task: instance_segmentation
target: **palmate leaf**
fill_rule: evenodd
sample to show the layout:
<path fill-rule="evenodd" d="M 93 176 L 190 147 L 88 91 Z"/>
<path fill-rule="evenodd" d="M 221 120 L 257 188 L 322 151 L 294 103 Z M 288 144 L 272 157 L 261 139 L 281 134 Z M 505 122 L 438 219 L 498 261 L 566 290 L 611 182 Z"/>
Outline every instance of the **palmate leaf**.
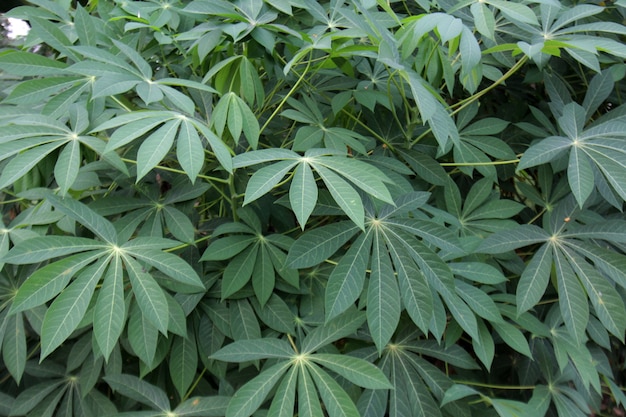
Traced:
<path fill-rule="evenodd" d="M 151 275 L 143 271 L 138 262 L 128 256 L 124 256 L 123 259 L 128 271 L 131 284 L 133 288 L 133 292 L 143 315 L 163 334 L 167 334 L 168 323 L 169 319 L 168 310 L 168 304 L 163 291 Z"/>
<path fill-rule="evenodd" d="M 103 280 L 102 286 L 99 292 L 94 311 L 93 328 L 96 341 L 105 359 L 108 359 L 120 336 L 124 327 L 126 312 L 126 306 L 124 300 L 123 273 L 120 256 L 115 256 L 110 264 Z"/>
<path fill-rule="evenodd" d="M 357 191 L 359 189 L 387 203 L 393 203 L 386 184 L 391 181 L 382 171 L 365 161 L 346 157 L 344 153 L 335 149 L 308 149 L 303 156 L 291 151 L 283 150 L 261 150 L 244 153 L 236 156 L 234 160 L 234 167 L 244 167 L 266 162 L 274 162 L 274 164 L 261 168 L 253 174 L 246 188 L 245 204 L 247 204 L 267 193 L 281 181 L 284 175 L 294 167 L 296 173 L 290 187 L 290 202 L 300 224 L 303 229 L 317 200 L 317 185 L 313 191 L 314 184 L 313 171 L 317 173 L 336 202 L 346 215 L 362 229 L 364 228 L 364 210 L 361 198 Z"/>
<path fill-rule="evenodd" d="M 167 395 L 160 388 L 153 385 L 132 375 L 126 374 L 117 374 L 104 377 L 104 380 L 108 383 L 111 388 L 128 397 L 141 403 L 158 409 L 162 411 L 167 411 L 171 409 Z"/>

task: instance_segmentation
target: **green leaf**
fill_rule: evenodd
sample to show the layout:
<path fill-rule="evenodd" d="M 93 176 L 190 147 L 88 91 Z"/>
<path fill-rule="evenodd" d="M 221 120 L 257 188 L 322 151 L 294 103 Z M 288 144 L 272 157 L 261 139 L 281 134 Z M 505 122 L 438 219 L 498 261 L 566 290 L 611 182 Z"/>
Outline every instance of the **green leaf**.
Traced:
<path fill-rule="evenodd" d="M 11 185 L 21 178 L 34 168 L 38 163 L 55 150 L 63 145 L 63 141 L 57 141 L 47 144 L 41 145 L 23 152 L 14 157 L 9 163 L 4 166 L 0 178 L 0 188 L 3 189 Z"/>
<path fill-rule="evenodd" d="M 622 339 L 626 328 L 626 310 L 623 300 L 613 286 L 594 268 L 583 259 L 570 251 L 564 251 L 570 264 L 586 290 L 588 296 L 591 301 L 597 316 L 606 329 L 617 337 Z"/>
<path fill-rule="evenodd" d="M 54 207 L 58 210 L 87 228 L 102 239 L 112 244 L 117 244 L 117 234 L 112 224 L 107 220 L 92 210 L 87 206 L 80 202 L 71 198 L 62 198 L 50 192 L 46 192 L 46 197 Z"/>
<path fill-rule="evenodd" d="M 450 364 L 451 365 L 464 369 L 479 369 L 479 367 L 473 358 L 462 348 L 457 345 L 453 345 L 446 347 L 432 340 L 423 340 L 408 344 L 407 349 L 408 349 L 417 353 L 435 358 Z"/>
<path fill-rule="evenodd" d="M 539 23 L 533 11 L 529 7 L 522 4 L 504 0 L 486 0 L 485 2 L 492 5 L 500 10 L 508 18 L 517 22 L 526 23 L 533 25 L 538 25 Z"/>
<path fill-rule="evenodd" d="M 103 254 L 99 253 L 87 252 L 67 257 L 59 261 L 41 268 L 31 275 L 19 288 L 13 300 L 10 312 L 13 314 L 18 312 L 31 309 L 43 304 L 55 297 L 65 288 L 74 274 Z"/>
<path fill-rule="evenodd" d="M 472 281 L 479 283 L 492 285 L 502 283 L 507 281 L 506 277 L 497 269 L 489 264 L 477 262 L 457 262 L 448 264 L 453 272 L 454 273 Z"/>
<path fill-rule="evenodd" d="M 139 148 L 137 155 L 137 181 L 143 177 L 163 160 L 172 147 L 178 129 L 181 123 L 181 119 L 175 119 L 167 122 L 143 141 Z"/>
<path fill-rule="evenodd" d="M 298 416 L 305 417 L 324 417 L 325 415 L 323 411 L 322 412 L 321 402 L 318 397 L 317 390 L 315 389 L 313 381 L 308 371 L 308 367 L 300 366 L 299 369 L 300 370 L 298 380 Z"/>
<path fill-rule="evenodd" d="M 189 243 L 194 241 L 195 229 L 188 216 L 183 213 L 179 210 L 171 206 L 164 206 L 162 210 L 166 225 L 172 235 L 177 239 L 183 242 Z"/>
<path fill-rule="evenodd" d="M 88 268 L 79 275 L 74 282 L 67 287 L 55 300 L 48 309 L 44 318 L 42 326 L 41 339 L 42 350 L 41 355 L 42 359 L 46 357 L 67 339 L 78 326 L 83 318 L 87 310 L 96 286 L 104 272 L 108 264 L 107 260 L 103 260 Z"/>
<path fill-rule="evenodd" d="M 519 281 L 516 292 L 516 299 L 518 316 L 536 305 L 541 299 L 548 284 L 552 265 L 552 251 L 549 245 L 545 244 L 540 247 L 534 255 L 524 270 Z"/>
<path fill-rule="evenodd" d="M 265 305 L 272 294 L 275 283 L 275 273 L 272 261 L 266 245 L 260 245 L 260 247 L 254 268 L 256 273 L 252 275 L 252 283 L 255 294 L 261 305 Z"/>
<path fill-rule="evenodd" d="M 455 384 L 446 390 L 444 397 L 441 403 L 442 407 L 447 404 L 469 396 L 476 395 L 480 395 L 480 393 L 474 389 L 465 385 Z"/>
<path fill-rule="evenodd" d="M 478 247 L 476 252 L 491 254 L 495 254 L 507 252 L 516 249 L 536 243 L 543 242 L 549 239 L 549 234 L 539 227 L 532 225 L 520 225 L 513 229 L 498 233 L 493 234 L 484 239 Z"/>
<path fill-rule="evenodd" d="M 388 343 L 397 328 L 400 318 L 401 308 L 400 293 L 386 246 L 377 233 L 375 233 L 372 252 L 370 280 L 368 285 L 367 300 L 367 320 L 371 335 L 380 354 Z"/>
<path fill-rule="evenodd" d="M 220 417 L 225 415 L 226 410 L 230 397 L 220 396 L 210 396 L 208 397 L 191 397 L 176 407 L 173 412 L 176 416 L 197 417 Z"/>
<path fill-rule="evenodd" d="M 226 417 L 249 417 L 258 409 L 265 400 L 267 396 L 290 366 L 291 362 L 281 362 L 270 367 L 262 372 L 239 388 L 232 398 L 228 405 L 226 413 Z"/>
<path fill-rule="evenodd" d="M 65 236 L 43 236 L 27 240 L 12 248 L 2 259 L 6 262 L 17 265 L 36 263 L 54 258 L 61 257 L 88 250 L 97 251 L 97 253 L 103 253 L 102 249 L 109 247 L 93 239 Z"/>
<path fill-rule="evenodd" d="M 492 11 L 487 7 L 485 3 L 481 2 L 471 3 L 470 10 L 474 19 L 474 24 L 478 32 L 482 35 L 490 39 L 494 40 L 495 23 L 495 19 Z"/>
<path fill-rule="evenodd" d="M 347 310 L 357 300 L 363 289 L 372 241 L 372 234 L 370 228 L 366 233 L 360 235 L 350 247 L 333 270 L 329 277 L 326 285 L 325 298 L 325 318 L 326 322 L 337 316 Z"/>
<path fill-rule="evenodd" d="M 278 358 L 287 359 L 292 357 L 296 354 L 287 341 L 270 338 L 265 338 L 261 339 L 239 340 L 228 345 L 211 355 L 211 358 L 227 362 L 233 362 L 238 363 L 252 361 L 259 359 Z"/>
<path fill-rule="evenodd" d="M 323 402 L 330 417 L 360 417 L 355 405 L 343 388 L 329 375 L 312 363 L 308 363 L 306 367 L 310 373 L 320 394 L 320 397 Z"/>
<path fill-rule="evenodd" d="M 127 334 L 129 344 L 138 358 L 146 364 L 150 365 L 154 360 L 157 348 L 159 330 L 148 320 L 146 315 L 142 313 L 137 303 L 132 303 L 129 314 Z"/>
<path fill-rule="evenodd" d="M 225 299 L 241 289 L 249 282 L 253 272 L 258 252 L 259 246 L 255 244 L 235 256 L 229 263 L 224 271 L 221 295 L 222 299 Z"/>
<path fill-rule="evenodd" d="M 589 159 L 583 151 L 577 146 L 573 146 L 569 156 L 568 175 L 568 180 L 572 191 L 581 209 L 592 192 L 594 187 L 594 176 Z"/>
<path fill-rule="evenodd" d="M 198 364 L 198 354 L 196 344 L 196 340 L 193 332 L 189 331 L 186 337 L 175 337 L 172 343 L 171 349 L 169 353 L 169 365 L 170 377 L 180 397 L 184 398 L 195 377 Z"/>
<path fill-rule="evenodd" d="M 284 377 L 275 394 L 268 412 L 269 415 L 277 417 L 293 417 L 294 413 L 295 398 L 298 370 L 301 367 L 292 367 L 285 378 Z"/>
<path fill-rule="evenodd" d="M 364 230 L 364 208 L 360 197 L 357 191 L 338 175 L 329 169 L 319 165 L 315 165 L 316 170 L 334 199 L 346 214 L 360 229 Z"/>
<path fill-rule="evenodd" d="M 528 149 L 524 153 L 517 167 L 517 171 L 546 163 L 558 158 L 568 150 L 572 146 L 572 142 L 570 139 L 560 136 L 550 136 L 534 144 Z"/>
<path fill-rule="evenodd" d="M 130 254 L 142 261 L 156 268 L 174 280 L 184 284 L 189 285 L 198 291 L 205 290 L 204 285 L 194 269 L 186 262 L 178 256 L 162 251 L 146 249 L 148 250 L 136 249 L 129 247 L 123 246 L 124 253 Z"/>
<path fill-rule="evenodd" d="M 132 375 L 124 374 L 116 374 L 103 377 L 112 389 L 123 395 L 148 406 L 157 408 L 162 411 L 169 411 L 170 407 L 168 398 L 164 391 L 157 387 Z"/>
<path fill-rule="evenodd" d="M 266 194 L 279 183 L 289 170 L 290 170 L 298 163 L 295 161 L 281 161 L 262 168 L 255 172 L 248 182 L 246 189 L 244 200 L 244 205 L 250 203 Z"/>
<path fill-rule="evenodd" d="M 119 256 L 114 256 L 103 279 L 102 287 L 99 292 L 94 311 L 93 326 L 94 335 L 97 343 L 105 359 L 108 360 L 123 330 L 126 316 L 126 306 L 124 300 L 124 280 L 121 260 Z"/>
<path fill-rule="evenodd" d="M 279 332 L 287 334 L 294 334 L 295 318 L 294 314 L 290 309 L 286 302 L 282 298 L 273 292 L 265 305 L 261 307 L 257 301 L 253 299 L 251 301 L 256 312 L 260 319 L 269 327 Z"/>
<path fill-rule="evenodd" d="M 294 212 L 302 230 L 304 230 L 307 221 L 314 209 L 318 198 L 318 189 L 311 169 L 308 163 L 301 163 L 295 170 L 289 192 L 289 199 L 291 207 Z"/>
<path fill-rule="evenodd" d="M 169 318 L 167 301 L 161 288 L 150 274 L 143 272 L 141 266 L 134 260 L 126 256 L 122 256 L 126 265 L 135 298 L 144 316 L 150 322 L 163 334 L 167 334 L 168 322 Z"/>
<path fill-rule="evenodd" d="M 54 171 L 55 178 L 59 186 L 61 195 L 65 195 L 74 183 L 78 175 L 79 168 L 81 163 L 81 157 L 80 146 L 77 140 L 72 140 L 67 144 L 59 154 L 57 163 L 56 163 Z"/>
<path fill-rule="evenodd" d="M 225 260 L 231 258 L 240 253 L 258 239 L 256 237 L 247 235 L 235 235 L 233 236 L 228 236 L 214 241 L 209 245 L 200 259 L 200 261 L 208 261 Z"/>
<path fill-rule="evenodd" d="M 457 293 L 478 316 L 495 323 L 499 323 L 503 321 L 497 306 L 491 297 L 480 289 L 466 283 L 460 280 L 455 280 L 455 288 Z"/>
<path fill-rule="evenodd" d="M 25 76 L 44 76 L 49 75 L 64 74 L 68 65 L 60 61 L 47 58 L 40 54 L 18 51 L 13 51 L 9 53 L 0 54 L 0 69 L 16 75 Z"/>
<path fill-rule="evenodd" d="M 351 382 L 364 388 L 373 389 L 392 389 L 393 387 L 381 370 L 374 365 L 364 360 L 346 355 L 318 353 L 310 356 L 310 360 L 329 369 L 345 378 Z"/>
<path fill-rule="evenodd" d="M 27 356 L 27 351 L 26 336 L 22 314 L 16 314 L 6 317 L 6 325 L 2 330 L 4 334 L 4 339 L 1 343 L 2 349 L 2 357 L 5 365 L 15 382 L 19 385 L 25 369 Z"/>
<path fill-rule="evenodd" d="M 522 332 L 514 326 L 507 322 L 500 322 L 496 323 L 493 323 L 493 327 L 500 336 L 505 343 L 515 350 L 532 359 L 533 359 L 533 355 L 530 350 L 528 343 Z"/>
<path fill-rule="evenodd" d="M 358 230 L 357 226 L 345 221 L 341 221 L 316 228 L 306 233 L 296 240 L 289 251 L 286 262 L 288 267 L 293 268 L 305 268 L 317 265 L 331 256 L 355 234 Z"/>
<path fill-rule="evenodd" d="M 577 343 L 582 344 L 585 339 L 585 330 L 587 325 L 589 314 L 589 309 L 587 300 L 584 291 L 573 270 L 564 256 L 554 249 L 554 263 L 556 270 L 557 280 L 559 295 L 559 303 L 560 309 L 565 325 L 573 338 Z"/>
<path fill-rule="evenodd" d="M 191 181 L 194 182 L 201 170 L 204 162 L 204 147 L 200 138 L 193 124 L 185 120 L 181 125 L 177 139 L 176 156 L 179 163 Z"/>
<path fill-rule="evenodd" d="M 366 320 L 366 316 L 364 312 L 359 312 L 354 309 L 350 309 L 339 316 L 331 320 L 325 324 L 317 327 L 309 333 L 303 341 L 301 351 L 305 353 L 313 352 L 322 347 L 344 337 L 347 337 L 355 333 Z"/>

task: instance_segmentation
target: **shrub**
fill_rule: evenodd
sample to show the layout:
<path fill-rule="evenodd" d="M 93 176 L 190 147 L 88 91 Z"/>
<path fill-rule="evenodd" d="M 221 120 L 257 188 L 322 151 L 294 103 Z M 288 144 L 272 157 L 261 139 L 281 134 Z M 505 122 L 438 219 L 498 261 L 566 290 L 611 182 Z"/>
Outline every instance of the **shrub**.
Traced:
<path fill-rule="evenodd" d="M 31 5 L 13 9 L 8 15 L 28 20 L 32 29 L 20 45 L 0 52 L 0 197 L 4 225 L 0 230 L 0 344 L 2 352 L 0 415 L 27 416 L 418 416 L 581 416 L 626 402 L 623 390 L 626 278 L 626 106 L 622 105 L 626 54 L 623 0 L 594 4 L 579 1 L 279 0 L 123 0 L 107 1 L 31 0 Z"/>

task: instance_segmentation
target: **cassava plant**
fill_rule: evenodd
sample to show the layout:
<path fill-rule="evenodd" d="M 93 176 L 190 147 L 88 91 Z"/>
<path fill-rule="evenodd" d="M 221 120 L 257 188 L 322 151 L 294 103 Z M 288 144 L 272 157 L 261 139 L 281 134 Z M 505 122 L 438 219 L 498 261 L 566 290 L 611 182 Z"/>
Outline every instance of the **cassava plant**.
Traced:
<path fill-rule="evenodd" d="M 452 417 L 488 416 L 519 417 L 608 415 L 626 403 L 624 371 L 626 316 L 626 105 L 621 104 L 626 90 L 626 1 L 526 0 L 143 0 L 32 0 L 7 14 L 30 22 L 30 34 L 0 53 L 0 414 L 5 416 Z"/>

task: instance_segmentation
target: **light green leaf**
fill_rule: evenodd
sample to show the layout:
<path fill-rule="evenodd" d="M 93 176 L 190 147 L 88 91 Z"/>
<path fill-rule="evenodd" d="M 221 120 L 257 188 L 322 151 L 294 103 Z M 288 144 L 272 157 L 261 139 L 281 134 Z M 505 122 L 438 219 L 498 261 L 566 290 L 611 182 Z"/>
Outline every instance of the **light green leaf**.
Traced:
<path fill-rule="evenodd" d="M 126 306 L 124 300 L 124 279 L 120 256 L 114 256 L 104 278 L 96 303 L 94 312 L 93 327 L 94 335 L 97 343 L 104 357 L 107 361 L 121 334 L 123 329 L 126 316 Z"/>
<path fill-rule="evenodd" d="M 163 291 L 151 275 L 143 271 L 140 265 L 130 257 L 123 255 L 124 263 L 126 265 L 135 298 L 144 316 L 150 322 L 163 334 L 167 334 L 168 322 L 169 318 L 168 311 L 168 305 Z"/>
<path fill-rule="evenodd" d="M 239 388 L 230 401 L 226 413 L 226 417 L 249 417 L 258 409 L 265 400 L 267 396 L 286 371 L 291 366 L 291 362 L 281 362 L 268 368 Z"/>
<path fill-rule="evenodd" d="M 302 230 L 304 230 L 306 223 L 316 204 L 318 196 L 318 189 L 311 169 L 308 163 L 302 163 L 296 168 L 289 192 L 289 199 L 291 207 L 294 212 Z"/>
<path fill-rule="evenodd" d="M 107 260 L 103 259 L 81 273 L 72 284 L 71 284 L 58 296 L 48 309 L 43 320 L 41 336 L 41 343 L 42 347 L 41 356 L 42 359 L 46 357 L 67 339 L 78 326 L 83 318 L 87 310 L 97 283 L 98 283 L 108 264 Z"/>
<path fill-rule="evenodd" d="M 260 339 L 238 340 L 228 345 L 211 355 L 211 358 L 227 362 L 238 363 L 257 360 L 258 359 L 278 358 L 287 359 L 292 357 L 296 354 L 287 341 L 273 338 L 264 338 Z"/>
<path fill-rule="evenodd" d="M 181 123 L 181 119 L 177 119 L 166 122 L 163 126 L 158 129 L 142 142 L 137 154 L 137 181 L 143 177 L 151 170 L 163 160 L 171 148 L 173 144 L 178 128 Z"/>
<path fill-rule="evenodd" d="M 125 396 L 152 407 L 154 407 L 162 411 L 169 411 L 170 407 L 168 397 L 160 388 L 153 385 L 132 375 L 122 374 L 117 374 L 113 375 L 107 375 L 104 379 L 109 385 L 114 390 Z"/>
<path fill-rule="evenodd" d="M 477 321 L 478 327 L 479 339 L 472 342 L 472 344 L 474 351 L 476 355 L 488 370 L 490 370 L 492 362 L 494 358 L 495 352 L 495 346 L 492 335 L 482 319 Z"/>
<path fill-rule="evenodd" d="M 294 314 L 290 309 L 286 302 L 281 297 L 274 293 L 272 293 L 269 299 L 262 308 L 256 299 L 252 299 L 251 301 L 256 312 L 260 319 L 269 327 L 279 332 L 287 334 L 294 334 L 295 318 Z"/>
<path fill-rule="evenodd" d="M 170 377 L 180 397 L 184 398 L 196 375 L 196 371 L 198 364 L 198 354 L 196 344 L 196 340 L 193 332 L 189 331 L 186 338 L 178 336 L 174 338 L 169 355 L 169 365 Z"/>
<path fill-rule="evenodd" d="M 310 360 L 327 368 L 340 375 L 355 384 L 361 387 L 371 389 L 389 389 L 393 388 L 391 384 L 380 369 L 374 365 L 362 359 L 353 357 L 346 355 L 318 353 L 310 356 Z"/>

